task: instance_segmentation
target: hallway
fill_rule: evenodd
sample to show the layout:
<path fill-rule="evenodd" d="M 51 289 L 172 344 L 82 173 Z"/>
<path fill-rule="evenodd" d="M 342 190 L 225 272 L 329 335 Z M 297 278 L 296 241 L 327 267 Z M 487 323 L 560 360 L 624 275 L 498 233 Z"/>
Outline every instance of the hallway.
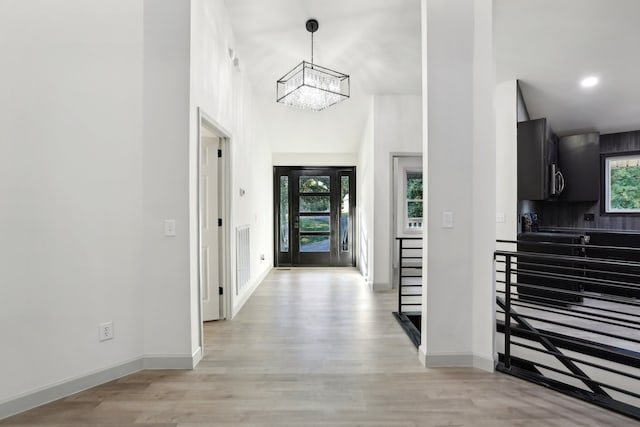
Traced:
<path fill-rule="evenodd" d="M 205 332 L 206 356 L 194 371 L 144 371 L 78 394 L 0 422 L 0 426 L 168 426 L 193 427 L 218 426 L 402 426 L 618 426 L 635 424 L 632 420 L 502 374 L 493 374 L 471 369 L 426 369 L 419 364 L 416 350 L 392 316 L 396 301 L 395 292 L 372 293 L 366 287 L 360 275 L 351 268 L 325 269 L 273 270 L 234 320 L 206 324 Z"/>

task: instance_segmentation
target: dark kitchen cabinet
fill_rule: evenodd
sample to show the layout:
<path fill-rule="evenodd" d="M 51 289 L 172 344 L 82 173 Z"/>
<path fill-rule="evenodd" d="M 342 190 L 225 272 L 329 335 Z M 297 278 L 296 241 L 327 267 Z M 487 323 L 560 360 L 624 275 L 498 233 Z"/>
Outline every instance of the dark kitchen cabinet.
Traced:
<path fill-rule="evenodd" d="M 560 259 L 560 257 L 572 257 L 583 256 L 581 249 L 569 245 L 578 245 L 583 243 L 583 236 L 578 234 L 558 233 L 533 232 L 518 234 L 517 250 L 521 253 L 518 257 L 517 287 L 519 298 L 526 301 L 557 305 L 563 305 L 583 302 L 581 278 L 583 274 L 574 260 Z M 527 253 L 531 254 L 540 253 L 544 255 L 558 255 L 558 258 L 538 258 L 534 256 L 526 256 Z"/>
<path fill-rule="evenodd" d="M 517 128 L 517 168 L 518 178 L 517 189 L 518 200 L 546 200 L 552 197 L 551 190 L 552 186 L 550 182 L 551 176 L 550 172 L 552 165 L 557 165 L 557 158 L 558 140 L 547 124 L 546 118 L 519 122 Z"/>
<path fill-rule="evenodd" d="M 563 201 L 597 201 L 599 198 L 600 188 L 599 133 L 588 133 L 586 134 L 568 136 L 560 138 L 558 144 L 558 163 L 564 177 L 565 187 L 558 200 Z"/>
<path fill-rule="evenodd" d="M 586 272 L 586 277 L 593 280 L 585 283 L 585 291 L 635 298 L 640 299 L 640 264 L 640 238 L 640 233 L 612 233 L 595 231 L 589 233 L 590 242 L 586 247 L 586 254 L 589 258 L 604 259 L 612 261 L 621 261 L 621 264 L 599 264 L 590 268 Z M 601 280 L 614 282 L 617 286 L 611 286 Z M 628 250 L 633 247 L 638 250 Z"/>

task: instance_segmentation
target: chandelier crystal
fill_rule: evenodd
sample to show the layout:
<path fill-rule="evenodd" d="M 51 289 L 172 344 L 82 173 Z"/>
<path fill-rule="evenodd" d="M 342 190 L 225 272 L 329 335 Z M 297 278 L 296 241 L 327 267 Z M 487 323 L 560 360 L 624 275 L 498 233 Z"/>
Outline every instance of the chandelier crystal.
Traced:
<path fill-rule="evenodd" d="M 320 66 L 313 63 L 313 34 L 318 28 L 317 20 L 308 20 L 306 24 L 307 31 L 311 32 L 312 46 L 311 62 L 303 61 L 277 81 L 277 102 L 293 107 L 307 110 L 320 111 L 345 99 L 349 98 L 350 86 L 349 76 L 345 74 Z"/>

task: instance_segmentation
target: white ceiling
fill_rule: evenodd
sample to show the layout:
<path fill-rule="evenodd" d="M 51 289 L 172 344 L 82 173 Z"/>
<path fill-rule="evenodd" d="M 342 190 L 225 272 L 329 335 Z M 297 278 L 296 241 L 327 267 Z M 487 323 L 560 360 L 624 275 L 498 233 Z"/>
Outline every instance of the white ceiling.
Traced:
<path fill-rule="evenodd" d="M 585 130 L 594 130 L 609 133 L 640 129 L 640 82 L 636 81 L 640 73 L 639 45 L 640 41 L 640 0 L 494 0 L 495 12 L 494 18 L 497 82 L 519 78 L 528 108 L 532 118 L 547 117 L 552 128 L 559 134 L 569 134 Z M 600 84 L 590 89 L 581 88 L 578 80 L 589 75 L 599 76 Z"/>
<path fill-rule="evenodd" d="M 357 151 L 369 108 L 371 94 L 421 94 L 420 0 L 225 0 L 234 29 L 241 70 L 248 75 L 272 140 L 274 152 L 315 152 L 342 153 Z M 497 82 L 519 79 L 532 118 L 547 117 L 556 132 L 563 135 L 592 129 L 606 133 L 640 129 L 640 84 L 635 79 L 640 73 L 640 57 L 637 53 L 640 40 L 640 0 L 494 0 L 494 25 Z M 349 74 L 352 82 L 350 99 L 319 113 L 295 110 L 275 102 L 275 81 L 304 59 L 310 60 L 310 36 L 304 25 L 308 18 L 317 18 L 321 27 L 315 35 L 314 61 L 318 64 Z M 579 87 L 579 80 L 589 74 L 600 77 L 600 84 L 588 90 Z"/>
<path fill-rule="evenodd" d="M 246 73 L 252 83 L 257 100 L 268 121 L 269 132 L 275 132 L 274 152 L 356 152 L 365 123 L 372 94 L 421 94 L 421 48 L 420 0 L 225 0 L 236 39 L 241 71 Z M 314 35 L 314 63 L 351 75 L 351 98 L 322 112 L 299 111 L 275 102 L 276 81 L 304 59 L 310 61 L 311 40 L 304 24 L 309 17 L 319 20 L 319 29 Z"/>

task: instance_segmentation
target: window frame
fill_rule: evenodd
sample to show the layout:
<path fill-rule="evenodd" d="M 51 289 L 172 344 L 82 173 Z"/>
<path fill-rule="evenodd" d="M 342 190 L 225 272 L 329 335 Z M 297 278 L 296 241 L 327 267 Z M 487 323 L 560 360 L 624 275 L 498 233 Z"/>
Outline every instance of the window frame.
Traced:
<path fill-rule="evenodd" d="M 619 152 L 605 153 L 601 154 L 601 186 L 600 209 L 601 216 L 640 216 L 640 208 L 636 209 L 619 209 L 611 210 L 610 205 L 610 198 L 611 194 L 610 189 L 610 171 L 609 162 L 612 160 L 617 160 L 631 157 L 640 159 L 640 151 L 628 151 L 624 152 Z"/>

